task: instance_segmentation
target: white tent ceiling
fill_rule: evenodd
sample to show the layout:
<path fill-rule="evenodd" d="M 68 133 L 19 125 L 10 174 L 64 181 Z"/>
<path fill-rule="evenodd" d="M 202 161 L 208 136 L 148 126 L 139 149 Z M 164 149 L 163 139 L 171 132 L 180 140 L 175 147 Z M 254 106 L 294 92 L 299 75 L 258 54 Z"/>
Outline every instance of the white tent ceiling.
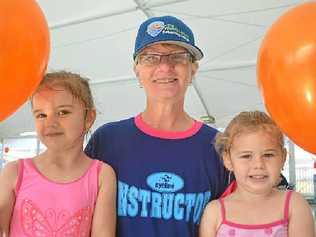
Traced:
<path fill-rule="evenodd" d="M 51 52 L 49 64 L 49 70 L 68 70 L 79 73 L 91 79 L 91 85 L 94 95 L 98 114 L 94 129 L 105 122 L 117 120 L 137 114 L 144 108 L 145 100 L 143 90 L 139 87 L 132 70 L 132 56 L 134 41 L 139 24 L 150 16 L 167 15 L 174 15 L 185 21 L 194 31 L 198 45 L 204 52 L 205 57 L 200 63 L 200 69 L 195 81 L 188 91 L 186 102 L 186 109 L 194 117 L 199 119 L 203 116 L 209 115 L 214 116 L 216 120 L 215 127 L 224 127 L 235 114 L 242 110 L 265 109 L 256 82 L 256 60 L 259 47 L 265 33 L 272 23 L 281 15 L 290 8 L 304 1 L 294 0 L 37 0 L 43 10 L 49 24 L 51 37 Z M 30 110 L 30 106 L 27 102 L 15 113 L 0 124 L 0 138 L 13 137 L 22 132 L 34 130 L 33 121 Z"/>

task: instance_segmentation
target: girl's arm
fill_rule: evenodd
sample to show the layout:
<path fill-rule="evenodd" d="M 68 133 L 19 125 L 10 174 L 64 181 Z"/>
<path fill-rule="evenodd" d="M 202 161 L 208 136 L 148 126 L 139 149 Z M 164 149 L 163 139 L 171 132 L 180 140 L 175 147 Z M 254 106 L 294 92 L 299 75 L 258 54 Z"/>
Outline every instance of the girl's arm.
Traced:
<path fill-rule="evenodd" d="M 91 237 L 114 237 L 116 229 L 116 189 L 117 191 L 116 176 L 114 171 L 108 164 L 103 164 L 99 177 L 99 191 L 97 199 L 94 213 L 93 217 Z"/>
<path fill-rule="evenodd" d="M 289 237 L 295 237 L 299 236 L 310 237 L 315 237 L 315 233 L 313 217 L 312 214 L 311 209 L 308 203 L 299 193 L 293 191 L 292 196 L 290 201 L 289 220 Z"/>
<path fill-rule="evenodd" d="M 3 170 L 0 171 L 0 236 L 9 236 L 9 229 L 11 217 L 15 200 L 15 186 L 17 178 L 18 170 L 18 162 L 16 161 L 14 162 L 10 162 L 5 166 Z"/>
<path fill-rule="evenodd" d="M 201 220 L 199 230 L 199 237 L 215 237 L 218 227 L 219 227 L 221 215 L 220 214 L 220 206 L 219 201 L 215 200 L 216 201 L 211 201 L 206 207 L 204 210 Z"/>

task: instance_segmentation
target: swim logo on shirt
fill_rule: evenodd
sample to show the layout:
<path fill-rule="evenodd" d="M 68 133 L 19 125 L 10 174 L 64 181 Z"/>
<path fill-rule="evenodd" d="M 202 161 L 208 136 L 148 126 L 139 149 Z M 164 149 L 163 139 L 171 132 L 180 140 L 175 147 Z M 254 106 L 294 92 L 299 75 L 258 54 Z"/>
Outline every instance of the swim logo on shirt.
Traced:
<path fill-rule="evenodd" d="M 146 180 L 146 182 L 150 189 L 144 189 L 119 181 L 118 182 L 118 216 L 153 218 L 168 220 L 172 219 L 180 221 L 192 222 L 195 224 L 199 223 L 203 209 L 209 201 L 211 197 L 211 191 L 192 193 L 184 193 L 179 191 L 184 187 L 184 180 L 179 176 L 173 173 L 165 172 L 158 172 L 149 175 Z"/>

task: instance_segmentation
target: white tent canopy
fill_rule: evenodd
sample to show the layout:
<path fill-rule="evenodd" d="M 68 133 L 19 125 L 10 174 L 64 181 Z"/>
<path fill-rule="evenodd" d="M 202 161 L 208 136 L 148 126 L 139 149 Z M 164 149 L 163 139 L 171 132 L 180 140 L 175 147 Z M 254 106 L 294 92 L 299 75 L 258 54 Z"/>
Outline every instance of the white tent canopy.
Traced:
<path fill-rule="evenodd" d="M 224 127 L 231 118 L 241 110 L 265 109 L 256 82 L 256 65 L 257 53 L 265 33 L 274 21 L 287 10 L 304 1 L 290 0 L 162 0 L 37 0 L 45 14 L 50 28 L 51 40 L 51 52 L 49 64 L 49 70 L 69 70 L 83 75 L 91 79 L 91 86 L 93 91 L 98 112 L 95 128 L 106 122 L 133 116 L 143 110 L 145 102 L 143 89 L 139 87 L 132 69 L 133 64 L 132 55 L 137 29 L 140 23 L 149 17 L 163 15 L 173 15 L 183 20 L 193 29 L 198 46 L 203 50 L 205 57 L 200 63 L 200 69 L 192 85 L 189 89 L 186 101 L 186 109 L 193 117 L 200 119 L 204 116 L 215 116 L 215 127 Z M 28 101 L 15 113 L 0 124 L 0 138 L 13 137 L 18 136 L 21 132 L 34 131 L 33 119 Z"/>

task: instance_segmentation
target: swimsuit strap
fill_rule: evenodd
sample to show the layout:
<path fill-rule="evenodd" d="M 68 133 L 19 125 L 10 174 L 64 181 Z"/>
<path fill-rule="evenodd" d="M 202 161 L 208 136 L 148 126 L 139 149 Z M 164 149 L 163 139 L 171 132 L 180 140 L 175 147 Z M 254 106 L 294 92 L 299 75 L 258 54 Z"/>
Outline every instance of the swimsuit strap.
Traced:
<path fill-rule="evenodd" d="M 23 177 L 24 165 L 24 159 L 20 159 L 19 161 L 18 159 L 18 171 L 17 180 L 15 188 L 15 195 L 16 193 L 16 196 L 19 191 L 22 181 Z"/>
<path fill-rule="evenodd" d="M 226 217 L 225 212 L 224 202 L 223 198 L 219 198 L 220 207 L 221 207 L 222 222 L 225 222 L 226 221 Z"/>
<path fill-rule="evenodd" d="M 288 190 L 286 193 L 286 198 L 284 208 L 284 219 L 288 220 L 289 214 L 289 204 L 291 196 L 293 192 L 292 190 Z"/>

